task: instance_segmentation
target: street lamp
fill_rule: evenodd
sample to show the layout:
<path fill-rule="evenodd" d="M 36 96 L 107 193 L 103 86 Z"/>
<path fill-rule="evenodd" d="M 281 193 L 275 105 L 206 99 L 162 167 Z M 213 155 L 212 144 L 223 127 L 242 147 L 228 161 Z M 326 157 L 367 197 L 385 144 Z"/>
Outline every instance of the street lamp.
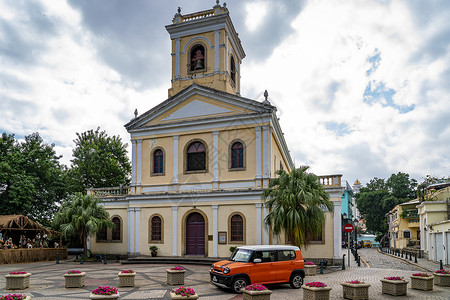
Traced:
<path fill-rule="evenodd" d="M 358 220 L 356 217 L 353 221 L 354 225 L 355 237 L 355 255 L 357 258 L 358 253 L 357 255 L 357 237 L 358 231 L 357 233 L 358 224 Z"/>

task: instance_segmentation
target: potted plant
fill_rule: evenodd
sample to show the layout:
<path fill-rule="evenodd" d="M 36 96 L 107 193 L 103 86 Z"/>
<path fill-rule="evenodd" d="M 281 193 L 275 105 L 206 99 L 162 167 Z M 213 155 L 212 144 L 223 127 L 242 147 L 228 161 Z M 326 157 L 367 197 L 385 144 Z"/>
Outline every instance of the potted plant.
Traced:
<path fill-rule="evenodd" d="M 134 287 L 135 285 L 135 278 L 136 272 L 130 269 L 126 270 L 123 270 L 118 273 L 119 281 L 119 287 Z"/>
<path fill-rule="evenodd" d="M 303 299 L 308 300 L 324 300 L 329 299 L 329 295 L 330 293 L 331 287 L 328 287 L 325 283 L 321 282 L 311 282 L 302 286 L 303 292 Z"/>
<path fill-rule="evenodd" d="M 369 291 L 370 284 L 366 284 L 365 282 L 357 280 L 353 280 L 351 281 L 347 281 L 340 284 L 343 286 L 343 297 L 346 299 L 351 299 L 356 300 L 363 299 L 367 299 L 369 298 L 368 293 L 368 289 Z"/>
<path fill-rule="evenodd" d="M 65 283 L 65 287 L 68 288 L 80 288 L 84 286 L 85 284 L 85 274 L 87 273 L 76 270 L 68 270 L 65 275 L 64 273 Z"/>
<path fill-rule="evenodd" d="M 6 281 L 6 289 L 9 290 L 18 290 L 28 288 L 29 286 L 30 276 L 33 274 L 22 271 L 12 271 L 14 272 L 9 272 L 9 274 L 5 275 Z"/>
<path fill-rule="evenodd" d="M 311 276 L 316 275 L 316 271 L 317 267 L 313 262 L 310 262 L 308 261 L 304 263 L 305 276 Z"/>
<path fill-rule="evenodd" d="M 260 284 L 251 284 L 242 289 L 243 293 L 243 300 L 269 300 L 272 292 L 265 286 Z"/>
<path fill-rule="evenodd" d="M 198 299 L 199 297 L 193 289 L 188 287 L 179 287 L 178 289 L 174 290 L 171 291 L 170 294 L 171 299 L 194 299 Z"/>
<path fill-rule="evenodd" d="M 150 246 L 151 255 L 152 257 L 156 257 L 157 256 L 157 252 L 158 248 L 157 246 Z"/>
<path fill-rule="evenodd" d="M 0 300 L 30 300 L 31 298 L 31 296 L 23 294 L 10 294 L 6 295 L 0 296 Z"/>
<path fill-rule="evenodd" d="M 118 289 L 110 286 L 99 286 L 99 287 L 93 290 L 90 294 L 89 298 L 92 299 L 119 299 L 120 297 Z"/>
<path fill-rule="evenodd" d="M 382 293 L 392 295 L 394 296 L 407 295 L 407 283 L 409 282 L 402 277 L 397 276 L 393 276 L 391 277 L 386 277 L 382 279 L 381 278 L 382 286 Z"/>
<path fill-rule="evenodd" d="M 237 247 L 238 246 L 230 246 L 229 250 L 232 254 L 234 252 Z"/>
<path fill-rule="evenodd" d="M 434 273 L 434 278 L 435 276 L 434 284 L 441 286 L 450 287 L 450 272 L 449 270 L 441 269 L 435 272 Z"/>
<path fill-rule="evenodd" d="M 167 275 L 167 284 L 172 285 L 184 285 L 184 280 L 185 270 L 183 267 L 177 266 L 175 267 L 171 267 L 170 269 L 166 269 Z"/>
<path fill-rule="evenodd" d="M 412 289 L 425 290 L 423 291 L 433 290 L 433 284 L 434 276 L 426 273 L 415 273 L 411 275 L 411 287 Z"/>

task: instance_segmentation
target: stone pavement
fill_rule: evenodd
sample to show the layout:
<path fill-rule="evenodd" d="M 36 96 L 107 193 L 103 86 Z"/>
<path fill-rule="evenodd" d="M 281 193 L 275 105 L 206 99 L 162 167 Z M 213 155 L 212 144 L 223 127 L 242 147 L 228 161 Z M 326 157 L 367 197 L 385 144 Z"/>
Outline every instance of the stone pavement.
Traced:
<path fill-rule="evenodd" d="M 13 292 L 5 290 L 5 280 L 4 275 L 11 271 L 20 270 L 31 272 L 30 287 L 22 292 L 36 299 L 88 299 L 90 291 L 101 285 L 109 285 L 117 287 L 118 283 L 117 273 L 123 269 L 132 269 L 136 271 L 136 288 L 118 288 L 122 299 L 170 299 L 169 293 L 172 288 L 165 283 L 166 277 L 166 269 L 174 265 L 150 264 L 122 265 L 118 263 L 109 263 L 105 265 L 101 263 L 86 263 L 82 265 L 69 260 L 56 264 L 52 262 L 45 262 L 0 266 L 0 296 Z M 354 264 L 350 268 L 320 275 L 306 277 L 304 282 L 321 281 L 332 287 L 330 299 L 343 299 L 341 282 L 352 280 L 363 280 L 371 285 L 369 292 L 370 299 L 450 299 L 450 288 L 434 286 L 434 291 L 418 291 L 408 288 L 408 297 L 394 297 L 381 294 L 381 284 L 380 279 L 387 276 L 403 276 L 407 279 L 415 271 L 420 271 L 420 269 L 410 270 L 389 267 L 389 261 L 385 260 L 387 266 L 383 268 L 369 267 L 365 265 L 357 268 Z M 209 267 L 202 265 L 182 265 L 186 270 L 185 286 L 190 286 L 204 299 L 230 299 L 237 300 L 242 299 L 242 295 L 237 295 L 225 290 L 219 289 L 209 283 Z M 86 286 L 80 289 L 76 288 L 68 289 L 64 288 L 64 279 L 63 274 L 70 269 L 77 269 L 86 272 Z M 297 290 L 291 289 L 288 284 L 268 286 L 273 292 L 271 300 L 303 299 L 302 289 Z M 378 255 L 385 255 L 372 251 L 359 252 L 369 261 L 374 260 L 371 256 Z M 399 263 L 397 259 L 385 256 L 393 262 Z"/>

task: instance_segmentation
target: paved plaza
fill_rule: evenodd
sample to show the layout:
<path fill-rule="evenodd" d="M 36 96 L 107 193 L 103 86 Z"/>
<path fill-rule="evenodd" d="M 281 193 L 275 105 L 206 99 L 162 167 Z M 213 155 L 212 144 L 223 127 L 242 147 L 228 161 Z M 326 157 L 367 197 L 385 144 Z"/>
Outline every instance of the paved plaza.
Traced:
<path fill-rule="evenodd" d="M 52 262 L 46 262 L 0 266 L 0 296 L 13 292 L 5 290 L 5 279 L 4 275 L 11 271 L 22 270 L 32 273 L 29 288 L 21 292 L 32 296 L 32 299 L 88 299 L 90 291 L 101 285 L 118 286 L 117 273 L 123 269 L 132 269 L 136 271 L 136 288 L 118 288 L 122 299 L 170 299 L 169 294 L 172 287 L 166 284 L 166 269 L 174 265 L 150 264 L 122 265 L 118 263 L 109 263 L 105 265 L 101 263 L 85 263 L 81 265 L 70 260 L 56 264 Z M 352 280 L 360 280 L 371 284 L 369 291 L 370 299 L 450 299 L 450 288 L 434 286 L 434 291 L 419 291 L 408 288 L 408 296 L 395 297 L 381 294 L 381 284 L 380 279 L 387 276 L 403 276 L 407 279 L 414 272 L 427 270 L 432 271 L 437 269 L 439 265 L 423 260 L 419 260 L 419 264 L 405 262 L 398 258 L 378 252 L 374 249 L 363 249 L 359 252 L 363 259 L 361 267 L 357 267 L 354 260 L 351 261 L 351 267 L 344 270 L 337 269 L 333 272 L 327 270 L 326 274 L 306 277 L 304 282 L 321 281 L 332 287 L 330 299 L 343 299 L 341 282 Z M 182 265 L 186 269 L 185 286 L 190 286 L 200 295 L 201 299 L 242 299 L 242 295 L 237 295 L 225 290 L 219 289 L 209 283 L 209 266 L 189 265 Z M 303 299 L 302 289 L 297 290 L 291 289 L 288 284 L 268 286 L 273 292 L 271 299 L 280 300 Z M 86 272 L 86 286 L 80 289 L 76 288 L 64 289 L 64 273 L 70 269 L 76 269 Z"/>

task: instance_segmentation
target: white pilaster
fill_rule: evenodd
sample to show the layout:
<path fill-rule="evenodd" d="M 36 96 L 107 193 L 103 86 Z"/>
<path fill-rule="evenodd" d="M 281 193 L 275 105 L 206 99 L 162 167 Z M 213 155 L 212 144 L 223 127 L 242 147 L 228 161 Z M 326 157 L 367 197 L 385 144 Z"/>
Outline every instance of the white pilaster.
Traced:
<path fill-rule="evenodd" d="M 269 245 L 269 229 L 268 227 L 264 225 L 264 245 Z M 266 204 L 263 204 L 263 209 L 264 215 L 263 224 L 265 219 L 269 213 L 269 210 Z"/>
<path fill-rule="evenodd" d="M 263 126 L 262 125 L 263 133 L 263 177 L 265 178 L 269 178 L 269 126 L 267 125 Z"/>
<path fill-rule="evenodd" d="M 448 255 L 447 254 L 449 250 L 446 246 L 447 244 L 447 240 L 446 236 L 447 234 L 445 230 L 445 226 L 443 223 L 441 226 L 441 231 L 443 236 L 442 241 L 443 244 L 441 245 L 439 245 L 443 247 L 443 264 L 446 265 L 448 264 L 448 258 L 447 260 Z"/>
<path fill-rule="evenodd" d="M 256 137 L 256 179 L 260 179 L 261 177 L 261 162 L 262 164 L 261 157 L 261 129 L 260 125 L 255 127 Z"/>
<path fill-rule="evenodd" d="M 218 131 L 214 131 L 212 132 L 213 134 L 213 181 L 216 181 L 216 183 L 219 179 L 219 175 L 218 156 Z"/>
<path fill-rule="evenodd" d="M 137 140 L 137 152 L 136 163 L 137 169 L 136 167 L 137 177 L 137 184 L 140 185 L 141 185 L 141 167 L 142 163 L 141 159 L 142 149 L 142 139 L 138 139 L 140 140 Z"/>
<path fill-rule="evenodd" d="M 334 225 L 333 226 L 334 228 L 333 233 L 334 237 L 333 246 L 333 258 L 336 259 L 341 259 L 342 239 L 341 218 L 341 201 L 335 201 L 337 202 L 333 202 L 334 210 L 333 221 Z"/>
<path fill-rule="evenodd" d="M 179 171 L 178 164 L 178 147 L 179 135 L 174 135 L 173 138 L 173 146 L 174 144 L 173 153 L 174 153 L 173 158 L 173 182 L 171 183 L 176 184 L 178 183 L 178 169 Z"/>
<path fill-rule="evenodd" d="M 256 209 L 256 243 L 257 245 L 261 245 L 261 224 L 262 226 L 261 217 L 261 211 L 262 203 L 255 203 Z"/>
<path fill-rule="evenodd" d="M 177 235 L 178 229 L 177 220 L 177 216 L 178 206 L 172 206 L 172 222 L 173 220 L 172 229 L 172 256 L 177 256 Z"/>
<path fill-rule="evenodd" d="M 175 48 L 176 46 L 175 61 L 175 80 L 180 79 L 180 63 L 181 65 L 180 58 L 180 38 L 177 38 L 175 42 L 176 42 Z"/>
<path fill-rule="evenodd" d="M 136 207 L 135 209 L 134 207 L 135 219 L 135 255 L 138 256 L 140 255 L 140 212 L 141 208 L 140 207 Z"/>
<path fill-rule="evenodd" d="M 131 184 L 132 186 L 136 184 L 136 146 L 137 142 L 136 140 L 132 140 L 131 143 L 132 147 L 131 151 L 132 155 L 132 169 Z"/>
<path fill-rule="evenodd" d="M 228 37 L 228 35 L 225 31 L 225 69 L 228 73 L 229 75 L 230 73 L 229 66 L 229 62 L 228 58 L 229 54 Z"/>
<path fill-rule="evenodd" d="M 218 257 L 218 205 L 212 205 L 213 215 L 213 250 L 212 257 Z"/>
<path fill-rule="evenodd" d="M 134 208 L 127 208 L 128 216 L 128 254 L 129 256 L 133 256 L 134 254 L 134 228 L 135 224 L 134 217 Z"/>
<path fill-rule="evenodd" d="M 219 30 L 215 30 L 214 33 L 214 56 L 215 54 L 214 60 L 215 62 L 214 67 L 214 71 L 217 72 L 219 71 L 220 64 L 219 57 L 219 47 L 220 49 L 219 42 Z"/>

